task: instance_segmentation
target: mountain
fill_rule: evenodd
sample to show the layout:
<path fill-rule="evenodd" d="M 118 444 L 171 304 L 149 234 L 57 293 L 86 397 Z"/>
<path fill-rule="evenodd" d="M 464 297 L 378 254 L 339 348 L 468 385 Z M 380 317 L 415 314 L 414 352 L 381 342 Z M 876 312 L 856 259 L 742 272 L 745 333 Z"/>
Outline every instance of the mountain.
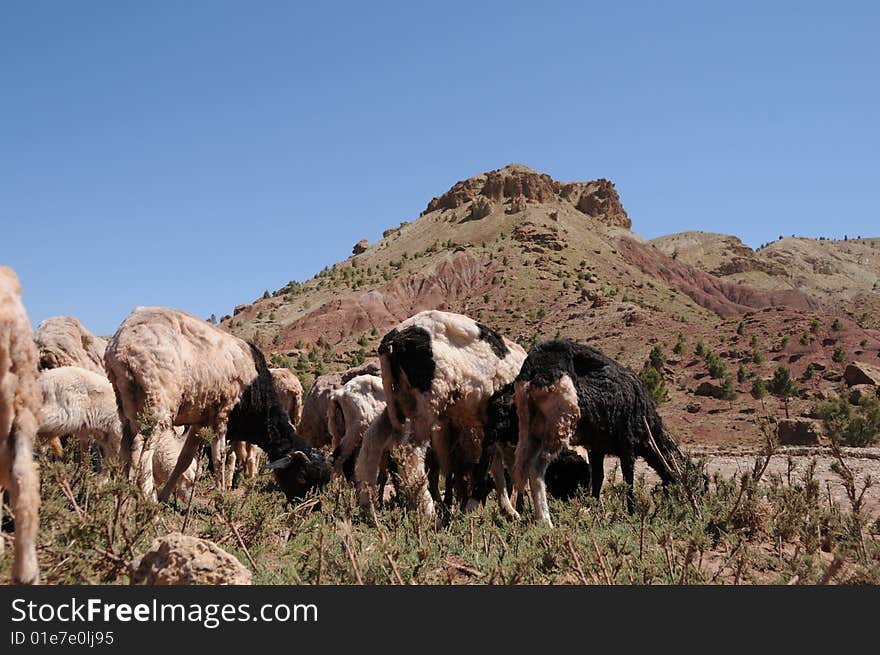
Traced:
<path fill-rule="evenodd" d="M 358 242 L 350 257 L 327 268 L 305 283 L 292 282 L 265 298 L 239 306 L 220 323 L 228 331 L 254 341 L 278 363 L 294 366 L 308 384 L 312 375 L 344 368 L 372 354 L 385 331 L 417 311 L 436 308 L 468 314 L 527 345 L 535 341 L 560 335 L 592 344 L 638 371 L 655 345 L 668 357 L 663 369 L 670 400 L 660 408 L 669 425 L 683 440 L 753 442 L 760 437 L 754 422 L 755 402 L 748 395 L 751 379 L 735 384 L 742 395 L 733 403 L 694 395 L 705 378 L 705 364 L 691 355 L 698 342 L 721 355 L 734 377 L 741 364 L 753 375 L 769 377 L 779 362 L 791 366 L 793 374 L 801 376 L 809 361 L 823 367 L 822 389 L 836 383 L 842 373 L 842 363 L 832 361 L 835 347 L 845 349 L 847 357 L 878 358 L 880 334 L 859 320 L 857 307 L 870 314 L 878 298 L 872 285 L 877 276 L 875 240 L 841 243 L 810 241 L 810 261 L 792 246 L 811 240 L 785 239 L 755 252 L 733 237 L 688 232 L 648 242 L 631 231 L 632 223 L 613 183 L 604 179 L 582 182 L 560 182 L 521 165 L 514 164 L 463 180 L 430 202 L 415 220 L 387 229 L 378 243 Z M 762 364 L 752 364 L 751 336 L 768 355 Z M 671 353 L 680 333 L 687 343 L 679 356 Z M 791 407 L 806 412 L 811 401 L 807 396 Z M 837 317 L 841 328 L 827 335 Z M 786 345 L 774 352 L 787 335 Z"/>
<path fill-rule="evenodd" d="M 794 289 L 811 296 L 825 312 L 846 315 L 865 327 L 880 328 L 880 238 L 859 238 L 840 241 L 792 237 L 782 238 L 754 251 L 736 237 L 695 231 L 669 235 L 655 239 L 651 242 L 665 253 L 680 261 L 729 281 L 767 290 Z"/>

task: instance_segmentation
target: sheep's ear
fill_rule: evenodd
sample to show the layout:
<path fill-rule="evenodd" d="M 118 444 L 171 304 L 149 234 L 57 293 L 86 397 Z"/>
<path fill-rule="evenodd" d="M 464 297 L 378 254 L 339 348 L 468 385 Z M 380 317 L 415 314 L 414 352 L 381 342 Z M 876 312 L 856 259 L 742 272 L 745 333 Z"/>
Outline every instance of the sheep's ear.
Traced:
<path fill-rule="evenodd" d="M 293 461 L 293 457 L 287 455 L 272 462 L 262 465 L 261 469 L 266 469 L 277 470 L 284 469 L 289 467 Z"/>
<path fill-rule="evenodd" d="M 297 461 L 304 465 L 310 462 L 308 455 L 303 451 L 295 451 L 291 457 L 291 462 Z"/>

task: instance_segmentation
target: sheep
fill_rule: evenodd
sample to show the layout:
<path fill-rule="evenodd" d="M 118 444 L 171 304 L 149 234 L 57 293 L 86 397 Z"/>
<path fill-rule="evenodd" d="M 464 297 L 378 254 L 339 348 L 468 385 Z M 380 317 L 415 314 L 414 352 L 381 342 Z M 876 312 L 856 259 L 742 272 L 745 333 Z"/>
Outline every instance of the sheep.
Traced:
<path fill-rule="evenodd" d="M 159 307 L 137 307 L 123 322 L 108 344 L 105 354 L 105 367 L 116 394 L 123 434 L 121 451 L 127 463 L 132 464 L 142 490 L 149 498 L 154 494 L 152 466 L 153 435 L 170 429 L 172 425 L 188 425 L 177 463 L 157 499 L 166 501 L 179 477 L 190 465 L 197 449 L 202 428 L 210 428 L 216 438 L 212 444 L 212 456 L 221 488 L 225 487 L 220 459 L 227 438 L 256 444 L 268 454 L 279 485 L 290 501 L 301 497 L 310 490 L 329 481 L 330 466 L 323 454 L 311 448 L 296 432 L 281 406 L 273 380 L 263 355 L 255 346 L 223 331 L 203 320 L 181 310 Z"/>
<path fill-rule="evenodd" d="M 288 415 L 292 424 L 296 428 L 299 424 L 301 419 L 303 408 L 303 388 L 299 379 L 293 372 L 286 368 L 269 368 L 270 372 L 272 376 L 282 407 Z"/>
<path fill-rule="evenodd" d="M 38 356 L 26 310 L 21 302 L 21 288 L 17 275 L 11 268 L 0 266 L 0 497 L 3 489 L 7 489 L 15 520 L 15 535 L 12 574 L 14 583 L 39 584 L 40 578 L 35 541 L 39 525 L 40 496 L 39 491 L 39 472 L 33 458 L 33 450 L 42 402 L 42 397 L 38 380 Z M 0 522 L 2 522 L 2 502 L 0 502 Z M 5 544 L 0 537 L 0 549 Z"/>
<path fill-rule="evenodd" d="M 400 463 L 401 478 L 418 510 L 429 516 L 434 514 L 434 502 L 428 488 L 425 470 L 425 457 L 428 446 L 432 447 L 442 473 L 449 474 L 455 467 L 462 503 L 467 510 L 479 504 L 467 491 L 472 473 L 482 454 L 483 430 L 489 397 L 516 377 L 526 354 L 520 346 L 502 337 L 494 331 L 464 315 L 429 309 L 408 318 L 384 336 L 378 349 L 389 420 L 403 451 L 403 459 Z M 365 485 L 376 481 L 375 467 L 370 467 L 358 481 Z M 509 505 L 505 486 L 497 491 Z M 411 428 L 404 435 L 404 426 L 408 419 Z"/>
<path fill-rule="evenodd" d="M 551 340 L 535 346 L 529 353 L 515 382 L 515 399 L 519 424 L 519 435 L 515 454 L 514 475 L 515 487 L 522 489 L 528 481 L 537 520 L 551 527 L 544 476 L 548 465 L 561 450 L 573 441 L 588 448 L 590 462 L 592 495 L 598 499 L 604 477 L 603 461 L 606 454 L 619 456 L 623 478 L 629 487 L 627 502 L 632 513 L 634 501 L 632 493 L 635 457 L 642 457 L 667 484 L 680 476 L 685 466 L 693 466 L 665 431 L 650 394 L 635 374 L 593 348 L 567 340 Z"/>
<path fill-rule="evenodd" d="M 385 394 L 381 377 L 372 375 L 361 375 L 351 379 L 340 388 L 331 392 L 327 414 L 327 428 L 332 440 L 334 474 L 342 474 L 343 468 L 353 455 L 359 450 L 364 433 L 376 417 L 385 410 Z"/>
<path fill-rule="evenodd" d="M 42 391 L 43 402 L 38 435 L 40 442 L 50 443 L 64 434 L 70 434 L 79 440 L 83 454 L 87 453 L 89 443 L 93 439 L 99 444 L 104 458 L 115 461 L 118 456 L 122 431 L 113 388 L 106 376 L 77 366 L 64 366 L 40 371 L 39 380 Z"/>
<path fill-rule="evenodd" d="M 510 382 L 490 397 L 485 428 L 483 455 L 475 477 L 477 488 L 477 498 L 484 502 L 490 491 L 489 472 L 496 488 L 502 485 L 510 487 L 505 475 L 505 470 L 513 471 L 516 447 L 519 435 L 519 426 L 514 395 L 514 383 Z M 566 501 L 573 497 L 580 488 L 590 488 L 590 465 L 575 449 L 563 448 L 557 457 L 549 464 L 545 478 L 549 495 Z M 502 510 L 514 519 L 519 514 L 512 508 L 506 508 L 502 505 Z"/>
<path fill-rule="evenodd" d="M 37 437 L 42 441 L 51 441 L 63 434 L 70 434 L 79 440 L 83 454 L 87 456 L 89 441 L 94 440 L 100 447 L 104 459 L 111 462 L 118 461 L 122 431 L 113 385 L 105 376 L 77 367 L 68 366 L 41 371 L 39 380 L 43 395 L 43 403 Z M 182 434 L 177 429 L 157 434 L 157 446 L 153 455 L 154 486 L 164 484 L 170 477 L 182 446 Z M 178 482 L 177 489 L 185 494 L 188 490 L 188 485 L 195 481 L 197 470 L 197 459 L 190 465 Z"/>
<path fill-rule="evenodd" d="M 39 356 L 39 370 L 51 369 L 66 366 L 77 366 L 105 376 L 103 361 L 104 353 L 107 343 L 106 339 L 97 337 L 90 332 L 73 316 L 58 316 L 46 319 L 39 324 L 34 336 Z"/>
<path fill-rule="evenodd" d="M 302 411 L 303 399 L 303 389 L 298 377 L 287 368 L 269 368 L 270 372 L 283 409 L 287 414 L 295 429 L 299 425 Z M 230 445 L 230 451 L 227 461 L 227 469 L 230 473 L 230 484 L 233 479 L 237 462 L 240 461 L 245 475 L 248 480 L 256 477 L 262 450 L 257 445 L 240 441 L 232 441 Z"/>
<path fill-rule="evenodd" d="M 362 375 L 379 375 L 378 362 L 368 360 L 363 365 L 349 369 L 342 373 L 334 373 L 318 377 L 313 384 L 303 403 L 302 415 L 298 428 L 300 433 L 313 448 L 328 446 L 332 440 L 327 428 L 327 412 L 329 405 L 330 394 L 353 378 Z"/>
<path fill-rule="evenodd" d="M 316 378 L 309 392 L 304 400 L 299 430 L 304 439 L 314 448 L 330 445 L 331 438 L 327 428 L 327 411 L 329 407 L 330 393 L 342 386 L 341 375 L 333 373 Z"/>

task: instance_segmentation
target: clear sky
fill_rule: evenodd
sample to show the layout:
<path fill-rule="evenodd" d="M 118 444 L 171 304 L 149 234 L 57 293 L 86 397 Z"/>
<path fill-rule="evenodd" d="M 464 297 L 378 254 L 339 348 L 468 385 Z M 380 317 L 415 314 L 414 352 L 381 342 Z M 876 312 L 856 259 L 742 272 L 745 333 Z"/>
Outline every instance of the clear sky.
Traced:
<path fill-rule="evenodd" d="M 378 240 L 383 229 L 415 218 L 430 200 L 460 179 L 517 161 L 562 180 L 613 179 L 638 234 L 648 237 L 690 229 L 734 233 L 753 247 L 782 235 L 880 235 L 880 5 L 875 2 L 449 2 L 191 2 L 6 0 L 0 4 L 0 261 L 19 271 L 32 323 L 57 314 L 75 314 L 94 332 L 109 335 L 136 304 L 177 306 L 203 316 L 231 313 L 233 307 L 348 256 L 356 240 Z"/>

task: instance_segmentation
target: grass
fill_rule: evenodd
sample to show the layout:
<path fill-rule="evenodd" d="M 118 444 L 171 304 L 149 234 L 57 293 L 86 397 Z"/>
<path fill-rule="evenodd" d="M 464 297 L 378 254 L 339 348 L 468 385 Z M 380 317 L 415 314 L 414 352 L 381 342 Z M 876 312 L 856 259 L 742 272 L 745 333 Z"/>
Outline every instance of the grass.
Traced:
<path fill-rule="evenodd" d="M 177 531 L 213 540 L 254 571 L 254 582 L 264 584 L 485 584 L 807 584 L 828 583 L 880 583 L 880 534 L 858 504 L 860 488 L 853 481 L 850 507 L 839 507 L 815 477 L 815 466 L 782 475 L 765 475 L 767 455 L 756 456 L 754 468 L 733 479 L 714 476 L 705 495 L 686 494 L 679 486 L 664 494 L 637 477 L 635 514 L 626 513 L 624 485 L 607 481 L 600 502 L 583 495 L 565 503 L 551 499 L 552 530 L 535 524 L 527 502 L 522 521 L 512 522 L 502 517 L 493 499 L 480 513 L 455 512 L 439 525 L 399 506 L 385 506 L 365 514 L 357 505 L 353 487 L 338 481 L 294 508 L 287 504 L 268 473 L 225 494 L 217 493 L 209 476 L 202 475 L 191 508 L 186 498 L 165 507 L 148 502 L 115 470 L 103 486 L 95 473 L 79 465 L 70 451 L 62 461 L 41 461 L 42 508 L 38 552 L 43 579 L 48 584 L 128 584 L 128 562 L 146 550 L 155 537 Z M 0 554 L 0 578 L 9 579 L 11 547 Z M 840 479 L 847 485 L 847 470 L 841 457 Z"/>

